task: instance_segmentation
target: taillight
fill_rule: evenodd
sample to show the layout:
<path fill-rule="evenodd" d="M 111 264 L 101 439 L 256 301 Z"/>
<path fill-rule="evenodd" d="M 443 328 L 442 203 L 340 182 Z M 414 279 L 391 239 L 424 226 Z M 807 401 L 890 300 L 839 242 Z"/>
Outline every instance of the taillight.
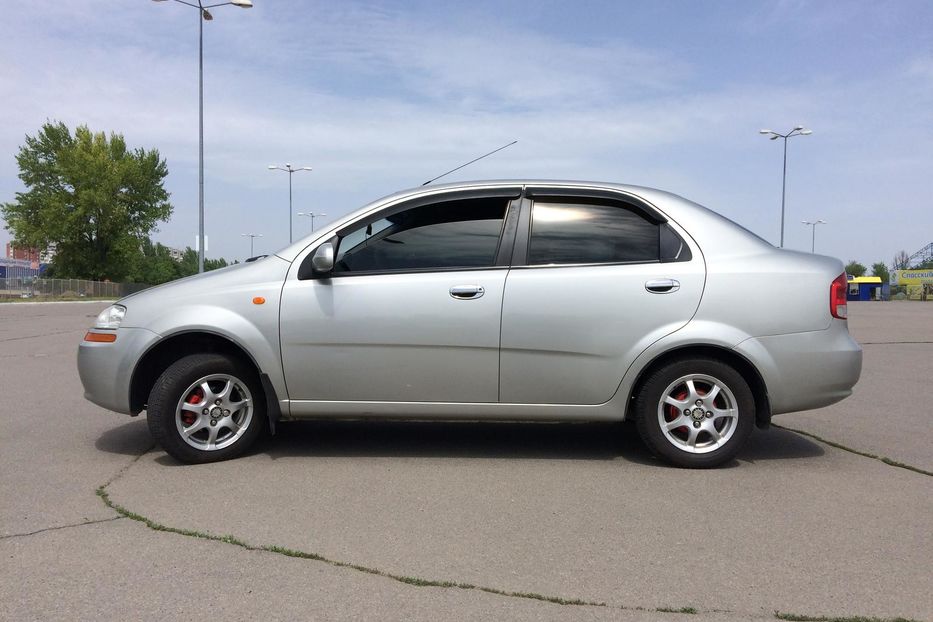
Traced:
<path fill-rule="evenodd" d="M 846 274 L 842 273 L 832 282 L 830 290 L 830 310 L 832 317 L 840 319 L 847 319 L 847 283 Z"/>

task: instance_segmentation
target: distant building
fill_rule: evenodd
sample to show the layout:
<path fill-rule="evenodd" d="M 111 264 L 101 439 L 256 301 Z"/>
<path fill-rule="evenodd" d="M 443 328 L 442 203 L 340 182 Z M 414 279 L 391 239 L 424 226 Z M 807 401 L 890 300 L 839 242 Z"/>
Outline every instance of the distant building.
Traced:
<path fill-rule="evenodd" d="M 860 277 L 849 277 L 848 282 L 848 287 L 847 300 L 851 301 L 864 300 L 885 300 L 889 299 L 890 293 L 890 285 L 882 282 L 882 278 L 875 276 L 864 276 Z"/>
<path fill-rule="evenodd" d="M 174 261 L 179 262 L 182 260 L 184 254 L 183 250 L 176 249 L 176 248 L 167 247 L 169 255 Z"/>
<path fill-rule="evenodd" d="M 57 243 L 51 243 L 45 250 L 39 254 L 40 259 L 40 263 L 46 264 L 51 263 L 55 256 L 57 252 Z"/>
<path fill-rule="evenodd" d="M 57 251 L 57 245 L 53 243 L 49 245 L 46 249 L 41 251 L 34 247 L 29 247 L 15 246 L 11 243 L 6 243 L 6 258 L 44 264 L 50 263 L 55 256 Z"/>
<path fill-rule="evenodd" d="M 6 258 L 11 259 L 20 260 L 39 263 L 40 259 L 40 253 L 38 249 L 18 246 L 15 246 L 11 243 L 6 243 Z"/>

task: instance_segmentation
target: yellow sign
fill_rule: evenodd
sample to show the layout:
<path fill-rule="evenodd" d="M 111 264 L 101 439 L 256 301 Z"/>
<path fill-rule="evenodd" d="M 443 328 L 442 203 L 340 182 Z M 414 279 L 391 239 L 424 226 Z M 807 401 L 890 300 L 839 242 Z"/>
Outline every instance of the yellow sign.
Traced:
<path fill-rule="evenodd" d="M 930 299 L 933 294 L 933 270 L 897 270 L 890 273 L 890 281 L 892 285 L 905 286 L 907 296 L 911 299 L 920 300 Z"/>
<path fill-rule="evenodd" d="M 933 270 L 898 270 L 890 272 L 891 282 L 892 285 L 920 285 L 925 283 L 929 283 L 933 284 Z"/>

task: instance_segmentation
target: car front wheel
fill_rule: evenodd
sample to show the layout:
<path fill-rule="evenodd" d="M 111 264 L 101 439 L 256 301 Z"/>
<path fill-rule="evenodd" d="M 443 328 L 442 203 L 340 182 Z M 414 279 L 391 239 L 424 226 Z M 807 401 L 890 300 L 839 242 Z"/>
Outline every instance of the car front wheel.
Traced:
<path fill-rule="evenodd" d="M 681 467 L 696 468 L 714 467 L 734 458 L 751 433 L 754 421 L 755 403 L 751 390 L 742 376 L 730 366 L 715 359 L 697 358 L 669 363 L 650 374 L 636 399 L 634 407 L 640 436 L 651 451 L 671 463 Z"/>
<path fill-rule="evenodd" d="M 171 456 L 185 463 L 207 463 L 233 458 L 243 453 L 258 437 L 265 423 L 264 399 L 258 379 L 251 369 L 232 358 L 218 354 L 199 354 L 184 357 L 169 366 L 156 382 L 150 393 L 147 410 L 147 421 L 152 436 Z"/>

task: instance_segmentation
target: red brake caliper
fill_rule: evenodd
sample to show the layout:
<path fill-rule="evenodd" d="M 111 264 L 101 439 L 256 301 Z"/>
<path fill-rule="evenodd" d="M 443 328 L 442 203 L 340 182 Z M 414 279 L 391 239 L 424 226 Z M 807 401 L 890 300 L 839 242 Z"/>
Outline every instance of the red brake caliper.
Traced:
<path fill-rule="evenodd" d="M 675 420 L 681 413 L 680 409 L 673 405 L 669 405 L 669 411 L 670 417 L 669 421 Z M 683 400 L 688 397 L 688 393 L 686 389 L 683 389 L 673 396 L 676 400 Z M 688 426 L 681 426 L 671 431 L 678 431 L 689 432 Z"/>
<path fill-rule="evenodd" d="M 203 390 L 198 386 L 185 400 L 185 402 L 192 405 L 199 404 L 203 399 Z M 183 410 L 180 415 L 182 421 L 185 426 L 189 426 L 193 425 L 197 418 L 197 414 L 187 410 Z"/>

